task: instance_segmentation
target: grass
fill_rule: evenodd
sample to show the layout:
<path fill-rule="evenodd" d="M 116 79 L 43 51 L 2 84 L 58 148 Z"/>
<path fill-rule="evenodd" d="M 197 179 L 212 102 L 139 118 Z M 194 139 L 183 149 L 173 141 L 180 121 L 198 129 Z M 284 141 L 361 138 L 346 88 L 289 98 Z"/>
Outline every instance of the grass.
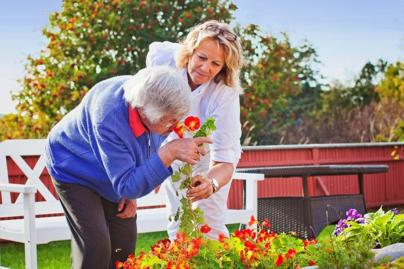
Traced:
<path fill-rule="evenodd" d="M 70 241 L 60 241 L 58 242 L 53 242 L 43 245 L 38 245 L 38 268 L 45 269 L 52 269 L 57 268 L 59 269 L 70 268 Z M 16 243 L 2 243 L 0 246 L 0 267 L 3 266 L 15 269 L 24 269 L 24 245 Z M 148 251 L 151 245 L 163 238 L 167 238 L 167 232 L 155 232 L 153 233 L 139 234 L 137 242 L 136 253 L 137 254 L 141 251 Z M 329 225 L 323 229 L 317 238 L 319 240 L 329 237 L 334 228 L 334 225 Z M 239 225 L 236 224 L 232 225 L 228 225 L 229 231 L 233 232 L 239 228 Z"/>

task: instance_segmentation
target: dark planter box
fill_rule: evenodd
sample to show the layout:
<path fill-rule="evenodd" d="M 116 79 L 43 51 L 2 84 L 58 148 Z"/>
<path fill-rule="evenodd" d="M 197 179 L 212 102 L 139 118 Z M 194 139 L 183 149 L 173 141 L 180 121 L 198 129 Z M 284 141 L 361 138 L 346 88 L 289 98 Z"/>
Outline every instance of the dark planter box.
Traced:
<path fill-rule="evenodd" d="M 329 196 L 297 197 L 285 197 L 263 198 L 258 198 L 258 220 L 262 221 L 267 217 L 271 224 L 271 230 L 279 233 L 283 232 L 288 233 L 292 232 L 301 238 L 315 238 L 321 232 L 323 228 L 329 224 L 335 223 L 340 219 L 345 217 L 345 212 L 351 208 L 355 208 L 362 214 L 366 213 L 364 202 L 363 195 L 333 195 Z"/>

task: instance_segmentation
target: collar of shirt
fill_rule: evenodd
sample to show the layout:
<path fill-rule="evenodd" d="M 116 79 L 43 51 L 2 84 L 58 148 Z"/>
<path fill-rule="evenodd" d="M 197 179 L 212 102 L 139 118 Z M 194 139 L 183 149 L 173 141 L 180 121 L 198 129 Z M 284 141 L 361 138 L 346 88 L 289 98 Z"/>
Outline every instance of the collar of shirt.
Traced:
<path fill-rule="evenodd" d="M 139 137 L 148 131 L 141 120 L 138 112 L 136 108 L 132 109 L 129 105 L 128 107 L 129 119 L 129 124 L 133 134 L 136 136 L 134 137 Z"/>

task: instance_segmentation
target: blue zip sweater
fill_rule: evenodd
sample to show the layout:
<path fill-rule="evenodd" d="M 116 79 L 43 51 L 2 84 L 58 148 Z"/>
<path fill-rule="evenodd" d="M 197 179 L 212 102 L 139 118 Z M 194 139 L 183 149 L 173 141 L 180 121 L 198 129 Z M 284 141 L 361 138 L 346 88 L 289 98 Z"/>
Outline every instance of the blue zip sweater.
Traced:
<path fill-rule="evenodd" d="M 124 83 L 134 76 L 120 76 L 103 81 L 97 84 L 88 92 L 79 105 L 65 116 L 50 132 L 46 144 L 47 167 L 49 172 L 54 179 L 61 182 L 79 184 L 93 189 L 101 196 L 113 202 L 117 202 L 124 198 L 132 199 L 144 196 L 165 180 L 172 172 L 171 168 L 166 168 L 157 154 L 157 150 L 163 141 L 165 137 L 157 134 L 146 132 L 136 138 L 129 125 L 128 105 L 123 97 L 124 91 Z"/>

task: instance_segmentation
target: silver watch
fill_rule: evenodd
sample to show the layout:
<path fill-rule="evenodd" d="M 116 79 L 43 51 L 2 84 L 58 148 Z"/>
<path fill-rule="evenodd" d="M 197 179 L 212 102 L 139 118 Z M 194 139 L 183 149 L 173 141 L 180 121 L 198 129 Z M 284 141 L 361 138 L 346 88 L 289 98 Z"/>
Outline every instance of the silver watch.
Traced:
<path fill-rule="evenodd" d="M 215 178 L 211 178 L 211 183 L 213 191 L 213 193 L 217 192 L 219 188 L 219 186 L 218 182 Z"/>

